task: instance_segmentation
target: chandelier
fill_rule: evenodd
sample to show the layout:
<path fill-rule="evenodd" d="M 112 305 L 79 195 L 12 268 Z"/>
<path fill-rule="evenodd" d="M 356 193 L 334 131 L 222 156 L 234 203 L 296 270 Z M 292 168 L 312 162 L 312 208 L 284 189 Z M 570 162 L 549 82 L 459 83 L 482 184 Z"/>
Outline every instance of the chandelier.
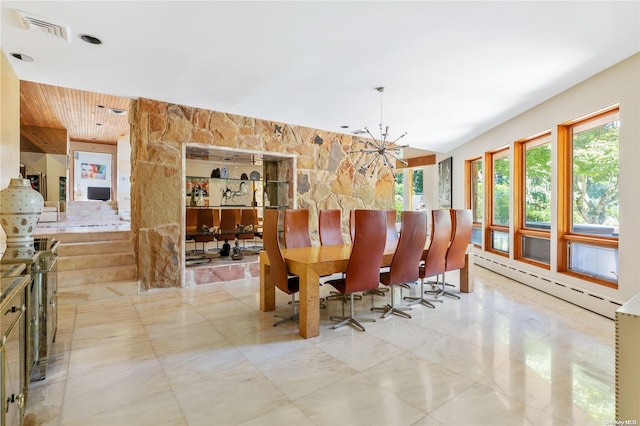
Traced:
<path fill-rule="evenodd" d="M 407 145 L 396 145 L 397 141 L 406 136 L 407 131 L 393 141 L 388 140 L 389 134 L 389 126 L 383 127 L 382 112 L 382 95 L 384 91 L 384 87 L 376 87 L 375 90 L 379 92 L 381 97 L 380 120 L 379 128 L 381 133 L 379 138 L 374 137 L 367 127 L 364 127 L 364 131 L 360 130 L 353 133 L 360 134 L 367 133 L 372 140 L 364 139 L 357 139 L 356 142 L 364 143 L 364 147 L 360 149 L 350 151 L 351 154 L 374 154 L 370 160 L 362 165 L 358 170 L 365 174 L 369 169 L 371 177 L 373 177 L 381 159 L 383 164 L 389 167 L 395 181 L 396 175 L 394 168 L 394 160 L 398 161 L 406 166 L 408 163 L 399 157 L 401 149 L 409 146 Z"/>

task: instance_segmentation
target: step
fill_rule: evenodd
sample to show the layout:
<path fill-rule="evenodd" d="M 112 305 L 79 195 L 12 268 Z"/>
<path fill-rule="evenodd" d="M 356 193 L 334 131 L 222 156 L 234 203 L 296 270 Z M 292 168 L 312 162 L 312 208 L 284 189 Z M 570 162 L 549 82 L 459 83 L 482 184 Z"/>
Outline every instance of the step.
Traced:
<path fill-rule="evenodd" d="M 134 265 L 134 257 L 133 253 L 106 253 L 104 254 L 95 254 L 58 257 L 58 272 L 63 271 L 80 270 L 96 268 L 102 267 Z"/>
<path fill-rule="evenodd" d="M 128 240 L 114 240 L 112 241 L 78 242 L 66 242 L 60 245 L 58 251 L 58 255 L 62 257 L 69 256 L 114 253 L 127 253 L 132 252 L 132 243 Z"/>
<path fill-rule="evenodd" d="M 78 285 L 90 284 L 131 280 L 135 280 L 137 276 L 136 264 L 121 266 L 114 266 L 98 268 L 74 270 L 70 271 L 58 271 L 57 276 L 58 287 L 61 288 Z"/>
<path fill-rule="evenodd" d="M 95 211 L 93 212 L 101 211 L 118 210 L 118 203 L 114 201 L 70 201 L 67 205 L 67 212 L 86 211 Z"/>
<path fill-rule="evenodd" d="M 77 226 L 85 224 L 97 224 L 112 223 L 116 223 L 120 221 L 120 217 L 116 214 L 108 215 L 104 215 L 100 215 L 90 216 L 82 216 L 66 215 L 64 221 L 64 222 L 70 226 Z"/>
<path fill-rule="evenodd" d="M 77 232 L 59 233 L 54 237 L 59 240 L 63 244 L 69 242 L 84 242 L 107 241 L 127 241 L 131 243 L 131 231 L 112 231 L 100 232 L 97 229 L 96 232 Z"/>
<path fill-rule="evenodd" d="M 105 216 L 111 216 L 119 212 L 117 208 L 115 209 L 89 210 L 75 209 L 66 211 L 67 217 L 72 216 L 84 217 Z"/>

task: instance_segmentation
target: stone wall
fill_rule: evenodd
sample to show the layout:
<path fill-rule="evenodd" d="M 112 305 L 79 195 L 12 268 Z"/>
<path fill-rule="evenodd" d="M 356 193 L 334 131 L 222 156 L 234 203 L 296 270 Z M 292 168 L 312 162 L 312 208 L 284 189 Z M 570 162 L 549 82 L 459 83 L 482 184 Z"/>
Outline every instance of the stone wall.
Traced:
<path fill-rule="evenodd" d="M 190 143 L 209 144 L 213 146 L 297 155 L 297 208 L 308 208 L 310 212 L 310 229 L 312 240 L 317 245 L 317 212 L 321 209 L 341 209 L 343 213 L 343 234 L 348 235 L 348 212 L 355 208 L 393 209 L 394 181 L 389 169 L 380 165 L 375 176 L 359 172 L 354 162 L 363 161 L 348 152 L 353 147 L 359 147 L 356 137 L 309 128 L 178 105 L 141 98 L 132 102 L 130 110 L 131 138 L 131 221 L 141 289 L 173 287 L 183 286 L 184 242 L 184 145 Z"/>

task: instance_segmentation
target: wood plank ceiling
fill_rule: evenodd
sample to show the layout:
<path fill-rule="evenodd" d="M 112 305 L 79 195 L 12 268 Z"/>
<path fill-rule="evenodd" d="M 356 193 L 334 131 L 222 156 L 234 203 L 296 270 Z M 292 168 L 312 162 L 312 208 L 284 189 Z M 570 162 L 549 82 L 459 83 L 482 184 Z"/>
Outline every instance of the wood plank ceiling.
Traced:
<path fill-rule="evenodd" d="M 72 141 L 115 145 L 118 139 L 129 135 L 129 125 L 127 115 L 130 98 L 120 97 L 24 81 L 20 81 L 20 92 L 21 151 L 67 155 L 67 140 Z M 123 115 L 113 114 L 112 109 L 125 111 Z"/>

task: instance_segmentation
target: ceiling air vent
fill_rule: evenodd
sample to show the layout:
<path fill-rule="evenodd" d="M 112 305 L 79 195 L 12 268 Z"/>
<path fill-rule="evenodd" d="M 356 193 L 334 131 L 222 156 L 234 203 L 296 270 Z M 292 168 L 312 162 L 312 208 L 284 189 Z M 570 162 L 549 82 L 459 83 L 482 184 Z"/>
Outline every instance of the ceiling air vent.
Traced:
<path fill-rule="evenodd" d="M 62 39 L 68 42 L 70 41 L 70 28 L 66 26 L 58 24 L 48 21 L 43 18 L 21 11 L 16 11 L 18 14 L 25 29 L 30 30 L 38 30 L 43 32 L 52 37 Z"/>

